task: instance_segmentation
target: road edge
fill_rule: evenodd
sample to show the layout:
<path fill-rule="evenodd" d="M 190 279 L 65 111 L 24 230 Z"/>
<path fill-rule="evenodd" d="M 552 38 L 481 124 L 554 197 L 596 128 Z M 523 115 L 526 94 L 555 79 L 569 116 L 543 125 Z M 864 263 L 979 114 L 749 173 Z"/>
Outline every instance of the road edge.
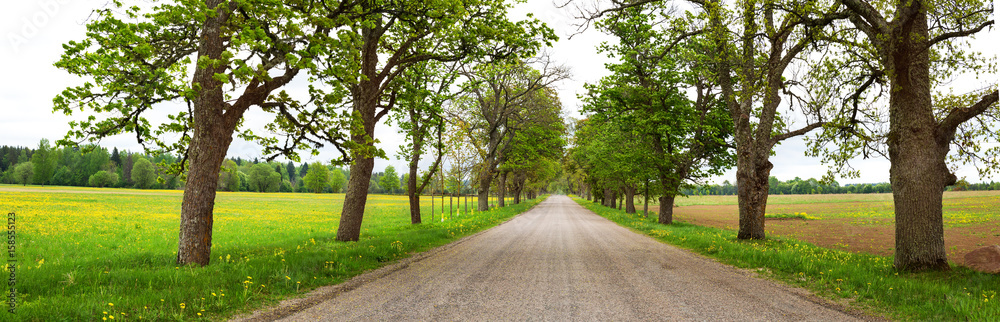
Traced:
<path fill-rule="evenodd" d="M 302 296 L 283 300 L 276 305 L 255 310 L 251 313 L 237 315 L 227 320 L 233 322 L 249 322 L 272 321 L 287 317 L 331 299 L 398 271 L 406 268 L 412 264 L 452 248 L 480 235 L 495 229 L 531 211 L 550 197 L 546 195 L 545 199 L 522 212 L 492 227 L 441 246 L 422 252 L 387 265 L 358 275 L 338 284 L 328 285 L 319 287 Z"/>
<path fill-rule="evenodd" d="M 782 290 L 788 293 L 807 301 L 826 308 L 831 309 L 864 321 L 893 321 L 885 317 L 873 315 L 862 310 L 843 303 L 838 303 L 837 301 L 819 296 L 805 288 L 795 286 L 781 280 L 759 273 L 768 269 L 764 268 L 755 269 L 751 268 L 742 268 L 724 263 L 716 259 L 686 248 L 663 241 L 648 235 L 631 227 L 625 226 L 618 223 L 605 217 L 595 213 L 574 200 L 574 203 L 582 209 L 608 221 L 618 226 L 662 244 L 672 247 L 697 257 L 703 260 L 713 262 L 732 270 L 737 273 L 749 277 L 765 280 L 772 283 Z"/>

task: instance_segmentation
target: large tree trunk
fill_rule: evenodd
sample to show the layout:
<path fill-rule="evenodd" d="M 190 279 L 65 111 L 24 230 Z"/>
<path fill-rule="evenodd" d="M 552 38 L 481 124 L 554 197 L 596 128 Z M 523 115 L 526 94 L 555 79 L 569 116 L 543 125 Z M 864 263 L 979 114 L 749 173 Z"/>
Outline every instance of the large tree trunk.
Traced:
<path fill-rule="evenodd" d="M 658 223 L 663 224 L 670 225 L 673 221 L 672 214 L 673 216 L 673 206 L 675 198 L 675 195 L 670 194 L 663 196 L 659 197 L 659 212 Z"/>
<path fill-rule="evenodd" d="M 603 205 L 610 208 L 614 208 L 615 206 L 615 199 L 613 191 L 611 188 L 604 188 L 603 202 L 604 200 Z"/>
<path fill-rule="evenodd" d="M 421 153 L 422 141 L 417 139 L 414 133 L 413 151 L 411 156 L 411 160 L 409 164 L 409 173 L 407 185 L 407 192 L 409 200 L 411 219 L 411 224 L 419 224 L 422 222 L 420 208 L 420 191 L 416 191 L 418 187 L 417 182 L 419 175 L 419 169 L 418 165 Z"/>
<path fill-rule="evenodd" d="M 356 114 L 360 114 L 361 122 L 364 132 L 352 131 L 351 138 L 352 142 L 361 147 L 371 147 L 373 143 L 375 126 L 377 122 L 376 111 L 381 98 L 381 90 L 382 76 L 378 76 L 378 46 L 381 35 L 379 30 L 375 28 L 366 28 L 362 30 L 361 71 L 361 77 L 359 83 L 351 89 L 351 94 L 354 101 L 353 110 Z M 350 168 L 350 175 L 342 210 L 336 240 L 341 241 L 359 241 L 360 234 L 374 162 L 374 157 L 368 153 L 356 153 L 352 156 L 353 162 Z M 363 6 L 371 6 L 371 3 L 365 2 Z M 378 20 L 377 25 L 381 27 L 382 22 Z"/>
<path fill-rule="evenodd" d="M 761 166 L 757 167 L 747 159 L 740 153 L 738 160 L 737 180 L 738 184 L 739 226 L 738 239 L 766 239 L 764 218 L 769 190 L 769 174 L 773 165 L 765 159 Z"/>
<path fill-rule="evenodd" d="M 417 185 L 415 176 L 417 175 L 414 167 L 411 161 L 410 174 L 408 180 L 408 194 L 411 218 L 411 224 L 421 224 L 420 199 L 420 194 L 416 192 Z"/>
<path fill-rule="evenodd" d="M 498 192 L 498 207 L 506 207 L 506 188 L 507 172 L 501 172 L 499 177 Z"/>
<path fill-rule="evenodd" d="M 478 211 L 485 211 L 489 210 L 489 202 L 490 204 L 489 196 L 489 192 L 491 179 L 491 175 L 485 174 L 480 177 L 480 182 L 478 194 Z"/>
<path fill-rule="evenodd" d="M 945 162 L 951 138 L 939 138 L 937 134 L 937 123 L 934 117 L 930 92 L 930 70 L 929 51 L 920 48 L 924 39 L 928 39 L 926 8 L 920 8 L 920 1 L 909 4 L 900 2 L 898 11 L 914 15 L 912 19 L 894 29 L 890 39 L 897 39 L 889 57 L 890 63 L 890 130 L 888 138 L 888 151 L 891 162 L 890 179 L 893 190 L 896 222 L 895 231 L 896 244 L 894 265 L 897 269 L 913 271 L 948 269 L 944 241 L 942 210 L 942 196 L 945 186 L 955 183 L 956 177 L 949 172 Z"/>
<path fill-rule="evenodd" d="M 207 66 L 203 68 L 197 68 L 192 81 L 201 84 L 202 89 L 194 100 L 193 127 L 193 134 L 188 153 L 189 172 L 182 202 L 178 252 L 176 260 L 179 266 L 194 263 L 204 266 L 210 263 L 214 204 L 221 165 L 232 140 L 232 135 L 243 111 L 232 111 L 228 116 L 225 112 L 226 105 L 221 83 L 212 76 L 224 72 L 224 66 L 217 67 Z M 207 18 L 202 29 L 199 47 L 199 57 L 219 59 L 225 48 L 220 32 L 222 26 L 229 17 L 229 9 L 219 8 L 219 14 L 214 17 Z M 216 7 L 223 1 L 213 0 L 207 3 L 209 7 Z"/>
<path fill-rule="evenodd" d="M 625 187 L 625 195 L 626 209 L 626 213 L 633 214 L 637 212 L 635 207 L 634 200 L 636 189 L 635 187 L 630 185 Z"/>
<path fill-rule="evenodd" d="M 360 237 L 360 232 L 367 200 L 367 196 L 371 177 L 374 166 L 374 158 L 358 158 L 350 168 L 350 177 L 345 195 L 341 218 L 336 239 L 339 241 L 358 241 Z"/>

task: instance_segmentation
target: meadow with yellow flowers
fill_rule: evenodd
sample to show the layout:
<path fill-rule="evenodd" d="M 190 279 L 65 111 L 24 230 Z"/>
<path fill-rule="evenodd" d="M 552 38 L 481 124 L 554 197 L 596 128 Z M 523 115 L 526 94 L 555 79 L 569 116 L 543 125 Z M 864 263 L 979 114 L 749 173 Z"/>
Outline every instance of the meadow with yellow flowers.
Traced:
<path fill-rule="evenodd" d="M 4 277 L 15 276 L 16 283 L 6 283 L 3 290 L 8 296 L 12 284 L 16 287 L 16 313 L 0 315 L 28 321 L 77 320 L 130 320 L 139 319 L 172 320 L 219 319 L 274 303 L 281 299 L 324 285 L 334 284 L 366 271 L 498 224 L 531 207 L 540 200 L 485 212 L 461 213 L 457 211 L 442 218 L 439 197 L 435 217 L 431 221 L 429 196 L 423 200 L 424 224 L 411 226 L 406 196 L 373 195 L 369 197 L 361 239 L 355 243 L 335 242 L 343 194 L 218 193 L 214 215 L 212 263 L 205 267 L 177 266 L 175 262 L 182 192 L 178 191 L 148 191 L 54 187 L 0 186 L 0 211 L 14 214 L 16 266 L 13 272 L 5 265 Z"/>

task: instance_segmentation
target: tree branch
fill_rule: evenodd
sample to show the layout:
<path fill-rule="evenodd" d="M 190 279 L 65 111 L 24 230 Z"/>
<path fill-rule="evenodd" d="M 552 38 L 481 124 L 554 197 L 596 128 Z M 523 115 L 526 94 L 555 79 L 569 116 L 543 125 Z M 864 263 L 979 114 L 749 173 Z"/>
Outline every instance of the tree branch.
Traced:
<path fill-rule="evenodd" d="M 802 135 L 807 133 L 813 130 L 824 126 L 827 122 L 818 122 L 816 123 L 810 124 L 798 130 L 793 131 L 772 137 L 772 144 L 782 141 L 786 139 Z"/>

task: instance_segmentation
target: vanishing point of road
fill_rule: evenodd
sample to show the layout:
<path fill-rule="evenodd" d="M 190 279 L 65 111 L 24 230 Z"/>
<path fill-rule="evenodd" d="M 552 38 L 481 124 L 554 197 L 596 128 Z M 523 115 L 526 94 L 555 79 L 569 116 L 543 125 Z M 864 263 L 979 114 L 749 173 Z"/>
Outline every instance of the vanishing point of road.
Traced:
<path fill-rule="evenodd" d="M 596 320 L 605 321 L 695 320 L 702 321 L 777 321 L 792 320 L 851 321 L 855 317 L 816 303 L 807 293 L 763 279 L 630 231 L 592 213 L 564 196 L 553 196 L 529 211 L 499 226 L 438 250 L 382 277 L 371 280 L 285 318 L 290 321 L 389 321 L 412 320 L 458 321 L 475 320 L 560 321 Z"/>

